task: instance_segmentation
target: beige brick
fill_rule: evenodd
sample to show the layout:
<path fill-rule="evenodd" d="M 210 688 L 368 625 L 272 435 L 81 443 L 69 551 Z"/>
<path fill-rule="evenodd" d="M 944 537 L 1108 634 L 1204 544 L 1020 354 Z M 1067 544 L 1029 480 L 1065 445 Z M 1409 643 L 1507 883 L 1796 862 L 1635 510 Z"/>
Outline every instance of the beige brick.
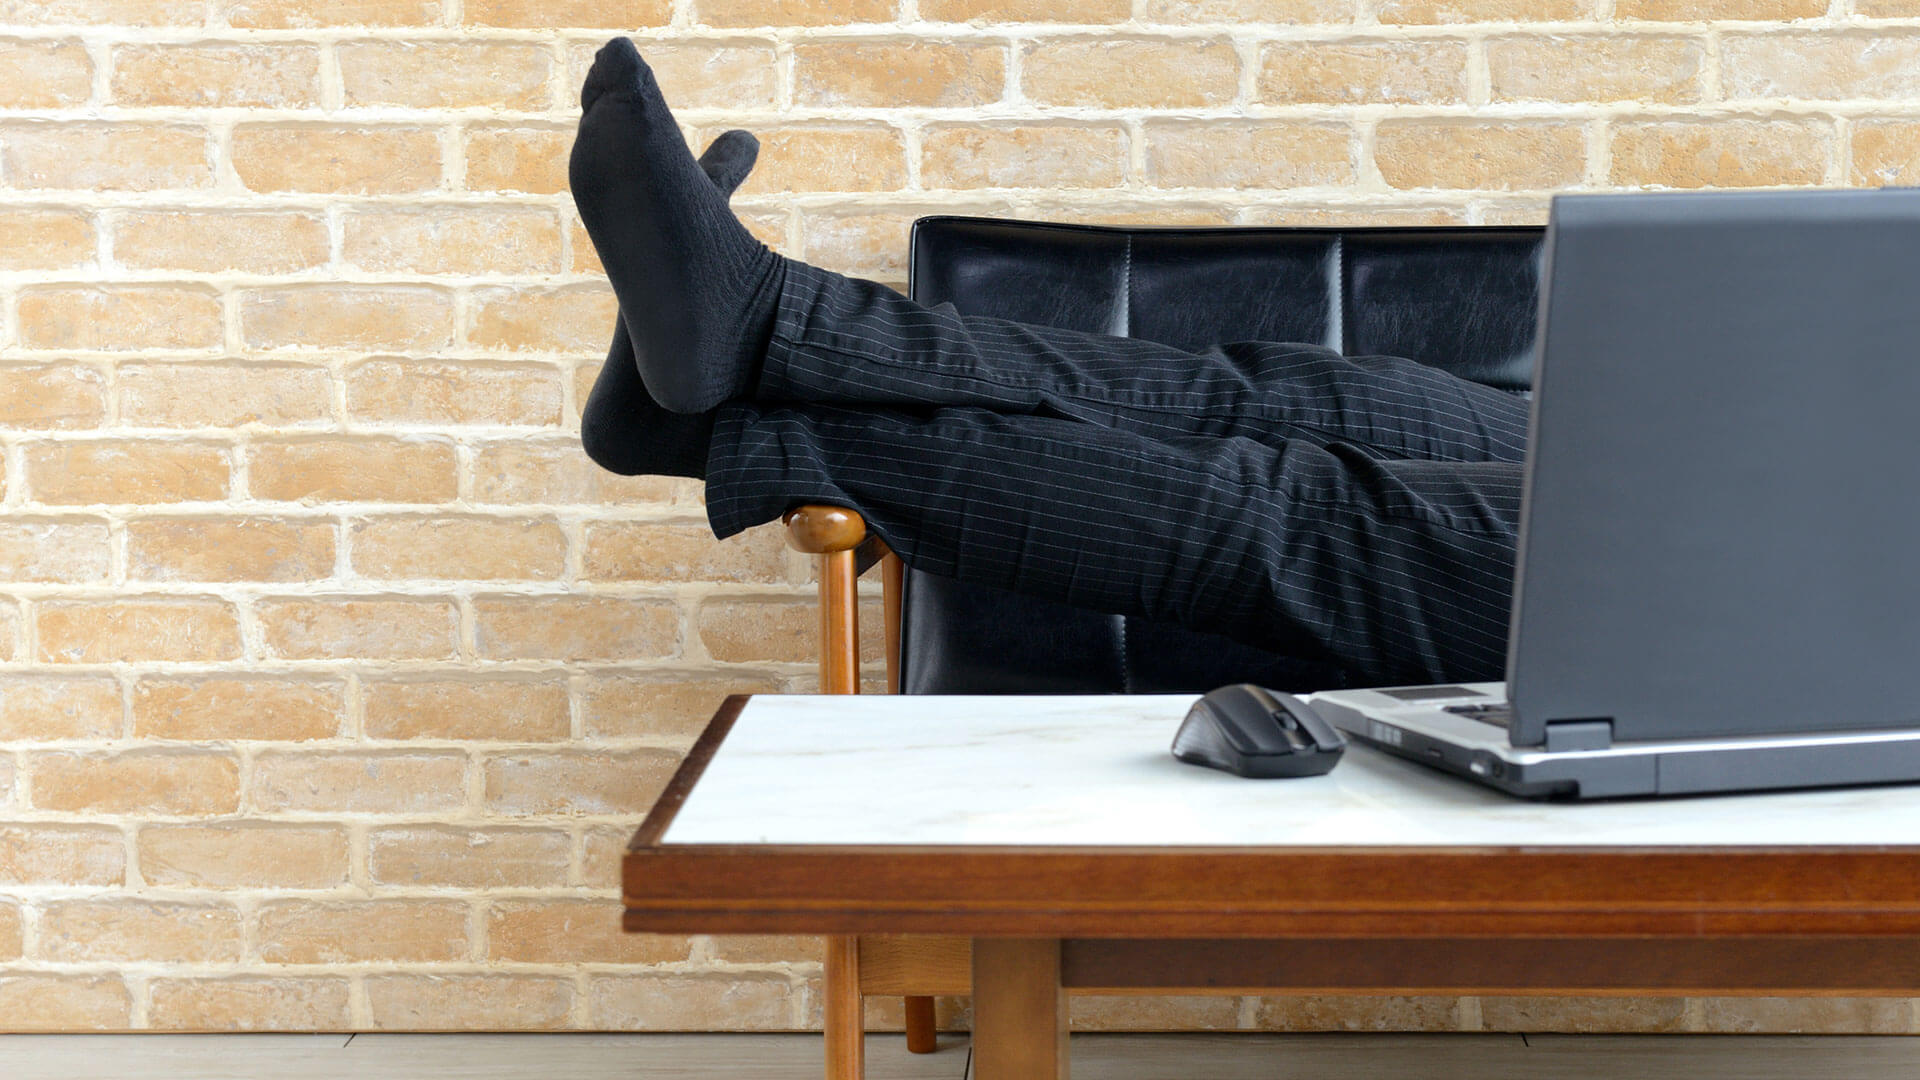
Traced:
<path fill-rule="evenodd" d="M 351 559 L 355 572 L 368 577 L 392 579 L 430 578 L 463 580 L 535 580 L 559 578 L 565 571 L 567 543 L 559 523 L 549 518 L 524 519 L 483 517 L 407 517 L 372 518 L 355 523 L 350 531 Z"/>
<path fill-rule="evenodd" d="M 569 219 L 569 235 L 572 248 L 572 264 L 570 268 L 574 273 L 604 275 L 605 271 L 591 240 L 584 227 L 575 214 Z"/>
<path fill-rule="evenodd" d="M 591 580 L 776 582 L 787 580 L 784 533 L 776 528 L 755 529 L 723 541 L 716 541 L 706 523 L 588 522 L 585 531 L 584 576 Z"/>
<path fill-rule="evenodd" d="M 1257 1000 L 1253 1024 L 1256 1030 L 1284 1031 L 1458 1031 L 1458 998 L 1435 996 L 1365 996 L 1320 995 L 1308 997 L 1271 997 Z"/>
<path fill-rule="evenodd" d="M 36 614 L 40 660 L 58 663 L 100 663 L 150 661 L 201 661 L 232 660 L 241 657 L 242 645 L 237 617 L 230 603 L 210 598 L 122 596 L 107 600 L 66 600 L 41 602 Z"/>
<path fill-rule="evenodd" d="M 249 454 L 249 484 L 252 495 L 262 499 L 315 502 L 344 501 L 425 503 L 449 501 L 455 496 L 457 483 L 455 453 L 450 443 L 389 438 L 331 439 L 255 442 Z"/>
<path fill-rule="evenodd" d="M 320 105 L 319 47 L 311 45 L 222 43 L 175 45 L 123 45 L 113 48 L 110 91 L 113 104 L 132 106 L 308 108 Z"/>
<path fill-rule="evenodd" d="M 114 350 L 161 348 L 202 349 L 219 347 L 223 336 L 221 299 L 213 287 L 196 285 L 48 285 L 23 288 L 18 297 L 18 338 L 23 347 L 46 349 Z"/>
<path fill-rule="evenodd" d="M 251 888 L 318 889 L 344 885 L 347 881 L 349 845 L 346 829 L 335 826 L 288 825 L 260 822 L 230 822 L 217 824 L 143 827 L 137 837 L 137 851 L 141 874 L 147 884 L 167 888 Z"/>
<path fill-rule="evenodd" d="M 1853 0 L 1852 6 L 1855 13 L 1865 17 L 1912 17 L 1920 14 L 1920 0 Z"/>
<path fill-rule="evenodd" d="M 1585 135 L 1575 124 L 1521 121 L 1493 122 L 1426 120 L 1382 121 L 1376 133 L 1375 160 L 1382 176 L 1390 186 L 1403 189 L 1428 188 L 1514 190 L 1559 188 L 1577 182 L 1584 173 Z"/>
<path fill-rule="evenodd" d="M 373 753 L 354 751 L 263 753 L 255 759 L 246 795 L 251 806 L 264 812 L 340 812 L 381 814 L 443 812 L 460 807 L 465 801 L 466 757 L 458 752 Z"/>
<path fill-rule="evenodd" d="M 1700 102 L 1705 51 L 1701 40 L 1673 36 L 1541 35 L 1493 39 L 1486 44 L 1492 96 L 1495 101 L 1589 102 L 1627 100 L 1671 104 Z"/>
<path fill-rule="evenodd" d="M 445 347 L 452 340 L 453 302 L 450 292 L 434 286 L 341 284 L 249 289 L 240 296 L 241 333 L 246 345 L 256 348 L 354 348 L 412 350 Z"/>
<path fill-rule="evenodd" d="M 16 776 L 20 771 L 11 755 L 0 756 L 0 807 L 13 807 L 16 803 L 17 797 L 24 796 L 24 791 L 17 790 Z"/>
<path fill-rule="evenodd" d="M 1674 1032 L 1686 1030 L 1687 1001 L 1683 998 L 1565 997 L 1526 997 L 1486 996 L 1480 1000 L 1481 1028 L 1488 1031 L 1569 1032 L 1584 1034 Z"/>
<path fill-rule="evenodd" d="M 137 750 L 114 753 L 47 752 L 32 756 L 33 800 L 38 809 L 155 815 L 202 815 L 234 812 L 238 797 L 238 760 L 225 752 Z"/>
<path fill-rule="evenodd" d="M 1243 223 L 1250 226 L 1316 227 L 1355 227 L 1460 225 L 1468 223 L 1465 210 L 1457 207 L 1408 207 L 1402 206 L 1330 207 L 1321 205 L 1250 208 L 1243 216 Z"/>
<path fill-rule="evenodd" d="M 1375 0 L 1377 19 L 1384 24 L 1412 24 L 1421 25 L 1481 22 L 1538 22 L 1582 19 L 1592 14 L 1592 0 Z M 1624 8 L 1634 0 L 1619 0 L 1619 7 Z"/>
<path fill-rule="evenodd" d="M 206 128 L 196 126 L 119 120 L 111 123 L 26 121 L 0 125 L 0 161 L 8 187 L 124 191 L 208 188 L 214 180 Z"/>
<path fill-rule="evenodd" d="M 36 501 L 53 504 L 82 504 L 103 503 L 146 504 L 217 500 L 228 496 L 229 468 L 226 447 L 205 443 L 147 441 L 97 442 L 68 441 L 26 446 L 22 455 L 27 485 Z"/>
<path fill-rule="evenodd" d="M 188 363 L 122 364 L 117 368 L 120 419 L 130 426 L 175 428 L 236 427 L 252 424 L 281 428 L 332 422 L 330 382 L 326 369 L 316 366 L 252 363 Z"/>
<path fill-rule="evenodd" d="M 116 886 L 125 883 L 126 846 L 120 830 L 106 826 L 24 823 L 0 825 L 0 884 L 103 886 Z"/>
<path fill-rule="evenodd" d="M 0 900 L 0 961 L 10 961 L 19 959 L 22 955 L 24 945 L 23 938 L 24 929 L 20 905 Z"/>
<path fill-rule="evenodd" d="M 442 425 L 459 424 L 557 426 L 561 421 L 563 396 L 561 371 L 545 365 L 445 362 L 385 358 L 368 360 L 349 369 L 346 384 L 348 414 L 358 420 Z"/>
<path fill-rule="evenodd" d="M 1785 20 L 1820 17 L 1828 13 L 1830 0 L 1615 0 L 1615 18 L 1620 19 L 1642 19 L 1668 21 Z"/>
<path fill-rule="evenodd" d="M 1482 224 L 1500 226 L 1514 225 L 1545 226 L 1548 222 L 1550 200 L 1519 200 L 1485 205 L 1479 213 Z"/>
<path fill-rule="evenodd" d="M 259 600 L 253 610 L 269 655 L 296 660 L 331 659 L 422 660 L 450 659 L 455 655 L 458 614 L 453 604 L 446 599 L 430 598 L 319 596 Z"/>
<path fill-rule="evenodd" d="M 1238 82 L 1239 60 L 1231 42 L 1184 39 L 1103 38 L 1029 42 L 1024 46 L 1021 81 L 1027 97 L 1040 104 L 1116 108 L 1188 108 L 1226 104 L 1234 99 Z"/>
<path fill-rule="evenodd" d="M 1910 100 L 1920 93 L 1920 33 L 1881 30 L 1871 33 L 1794 33 L 1762 35 L 1727 35 L 1722 42 L 1721 76 L 1724 95 L 1729 98 L 1787 98 L 1820 100 L 1870 98 Z"/>
<path fill-rule="evenodd" d="M 19 582 L 50 582 L 69 583 L 106 581 L 110 567 L 111 555 L 106 521 L 62 519 L 38 521 L 13 518 L 0 521 L 0 580 Z"/>
<path fill-rule="evenodd" d="M 84 104 L 90 98 L 93 65 L 82 42 L 70 40 L 0 40 L 0 109 L 53 109 Z"/>
<path fill-rule="evenodd" d="M 1920 122 L 1908 120 L 1863 120 L 1855 123 L 1851 133 L 1850 183 L 1863 186 L 1920 186 Z"/>
<path fill-rule="evenodd" d="M 1035 208 L 1034 215 L 1038 220 L 1069 223 L 1129 226 L 1183 226 L 1206 227 L 1228 226 L 1237 223 L 1231 203 L 1170 205 L 1119 201 L 1103 201 L 1087 205 L 1042 203 Z"/>
<path fill-rule="evenodd" d="M 0 1015 L 6 1016 L 8 1032 L 94 1032 L 128 1028 L 131 1020 L 131 997 L 119 976 L 71 975 L 23 973 L 0 975 Z"/>
<path fill-rule="evenodd" d="M 1718 187 L 1724 188 L 1816 184 L 1824 178 L 1834 139 L 1830 125 L 1822 121 L 1731 119 L 1727 120 L 1621 123 L 1613 128 L 1611 181 L 1614 185 L 1683 188 Z"/>
<path fill-rule="evenodd" d="M 9 0 L 0 10 L 5 22 L 46 25 L 75 24 L 129 24 L 140 27 L 198 25 L 207 17 L 205 0 Z"/>
<path fill-rule="evenodd" d="M 0 429 L 47 429 L 68 430 L 97 427 L 105 418 L 104 377 L 98 369 L 87 366 L 65 364 L 0 366 Z"/>
<path fill-rule="evenodd" d="M 119 683 L 110 677 L 71 677 L 36 675 L 0 675 L 0 742 L 20 742 L 40 740 L 113 738 L 121 734 L 123 718 L 122 696 Z"/>
<path fill-rule="evenodd" d="M 908 240 L 913 221 L 929 211 L 909 208 L 890 208 L 871 213 L 831 209 L 806 212 L 802 224 L 803 245 L 788 249 L 813 265 L 881 282 L 904 283 L 907 277 Z"/>
<path fill-rule="evenodd" d="M 570 839 L 565 832 L 551 829 L 485 828 L 422 825 L 373 829 L 367 837 L 369 869 L 372 882 L 385 885 L 476 889 L 493 888 L 550 888 L 565 885 L 569 875 Z"/>
<path fill-rule="evenodd" d="M 591 978 L 589 992 L 590 1018 L 593 1028 L 629 1031 L 777 1031 L 794 1029 L 793 1007 L 800 992 L 784 974 L 752 972 L 705 972 L 604 976 Z"/>
<path fill-rule="evenodd" d="M 582 842 L 582 883 L 589 888 L 609 890 L 622 888 L 624 858 L 634 834 L 633 828 L 623 825 L 594 826 L 583 831 Z"/>
<path fill-rule="evenodd" d="M 771 108 L 778 104 L 778 64 L 772 43 L 734 39 L 703 40 L 678 37 L 670 41 L 647 41 L 642 53 L 654 73 L 666 99 L 673 108 Z M 594 43 L 574 47 L 569 54 L 568 87 L 581 85 L 598 46 Z"/>
<path fill-rule="evenodd" d="M 678 764 L 681 756 L 671 751 L 644 749 L 609 753 L 551 752 L 492 755 L 484 762 L 486 806 L 491 813 L 514 815 L 567 814 L 641 814 L 650 809 Z"/>
<path fill-rule="evenodd" d="M 922 18 L 932 21 L 990 23 L 1015 22 L 1051 22 L 1089 24 L 1122 22 L 1130 18 L 1129 0 L 920 0 L 919 11 Z"/>
<path fill-rule="evenodd" d="M 813 26 L 892 21 L 896 16 L 897 0 L 690 0 L 695 23 L 717 26 Z"/>
<path fill-rule="evenodd" d="M 679 651 L 679 611 L 670 601 L 588 596 L 517 596 L 485 595 L 474 597 L 477 650 L 486 659 L 629 660 L 669 657 Z"/>
<path fill-rule="evenodd" d="M 623 477 L 599 469 L 586 456 L 577 437 L 563 440 L 517 439 L 477 446 L 474 456 L 474 502 L 485 504 L 576 504 L 616 501 L 624 505 L 671 502 L 684 485 L 674 478 L 645 476 Z"/>
<path fill-rule="evenodd" d="M 343 218 L 343 257 L 348 264 L 370 271 L 391 271 L 428 274 L 538 274 L 559 272 L 561 261 L 561 229 L 558 217 L 551 209 L 528 207 L 443 206 L 424 209 L 378 209 L 349 212 Z"/>
<path fill-rule="evenodd" d="M 1146 180 L 1155 187 L 1174 188 L 1194 187 L 1256 189 L 1350 185 L 1355 181 L 1352 134 L 1347 125 L 1288 121 L 1226 121 L 1196 122 L 1169 121 L 1146 124 Z"/>
<path fill-rule="evenodd" d="M 682 962 L 689 958 L 690 940 L 682 935 L 630 934 L 621 929 L 622 905 L 617 898 L 600 899 L 496 900 L 489 907 L 486 924 L 488 960 L 560 964 L 599 963 L 657 964 Z"/>
<path fill-rule="evenodd" d="M 1217 996 L 1101 996 L 1076 996 L 1070 999 L 1070 1021 L 1074 1031 L 1209 1031 L 1232 1030 L 1238 1027 L 1239 998 Z"/>
<path fill-rule="evenodd" d="M 1467 91 L 1467 44 L 1462 41 L 1424 39 L 1412 41 L 1275 42 L 1261 48 L 1255 91 L 1258 101 L 1271 104 L 1321 103 L 1342 104 L 1374 104 L 1391 103 L 1446 104 L 1464 101 Z"/>
<path fill-rule="evenodd" d="M 352 1028 L 349 1005 L 349 979 L 337 977 L 258 977 L 246 976 L 204 979 L 156 978 L 150 984 L 149 1027 L 161 1030 L 233 1032 L 272 1031 L 297 1032 L 341 1031 Z"/>
<path fill-rule="evenodd" d="M 1138 18 L 1147 23 L 1269 23 L 1292 24 L 1348 23 L 1354 20 L 1354 0 L 1137 0 Z"/>
<path fill-rule="evenodd" d="M 498 1031 L 559 1029 L 566 1026 L 574 996 L 572 980 L 564 977 L 500 974 L 443 976 L 406 974 L 368 976 L 366 990 L 374 1028 L 407 1031 Z"/>
<path fill-rule="evenodd" d="M 131 706 L 134 735 L 142 737 L 187 740 L 266 740 L 289 741 L 328 738 L 338 734 L 345 714 L 345 684 L 340 680 L 251 675 L 232 677 L 186 678 L 144 677 L 132 689 Z"/>
<path fill-rule="evenodd" d="M 441 0 L 222 0 L 217 7 L 227 23 L 236 28 L 263 29 L 301 29 L 349 26 L 431 26 L 439 23 L 446 6 Z"/>
<path fill-rule="evenodd" d="M 22 621 L 18 605 L 10 601 L 0 601 L 0 660 L 12 660 L 21 654 L 19 644 L 22 627 Z"/>
<path fill-rule="evenodd" d="M 923 135 L 921 175 L 923 185 L 929 188 L 972 189 L 983 188 L 1099 188 L 1120 186 L 1126 176 L 1127 142 L 1125 129 L 1117 125 L 1020 124 L 1016 125 L 933 125 Z"/>
<path fill-rule="evenodd" d="M 64 962 L 153 961 L 196 963 L 232 962 L 239 960 L 241 931 L 238 911 L 227 905 L 169 903 L 127 900 L 50 902 L 40 913 L 38 955 L 43 959 Z"/>
<path fill-rule="evenodd" d="M 440 186 L 441 154 L 437 134 L 427 129 L 400 127 L 366 127 L 281 123 L 241 124 L 234 127 L 231 139 L 231 163 L 236 174 L 249 190 L 263 192 L 307 192 L 337 194 L 396 194 L 420 192 Z"/>
<path fill-rule="evenodd" d="M 125 212 L 114 224 L 113 255 L 118 263 L 134 269 L 171 269 L 210 272 L 237 270 L 261 274 L 291 273 L 324 265 L 329 259 L 328 227 L 324 215 L 316 212 L 240 212 L 226 209 L 209 211 L 181 210 Z"/>
<path fill-rule="evenodd" d="M 1701 1016 L 1698 1030 L 1721 1033 L 1816 1034 L 1915 1034 L 1915 1026 L 1908 1000 L 1903 998 L 1778 997 L 1708 997 L 1697 1000 Z"/>
<path fill-rule="evenodd" d="M 512 677 L 461 681 L 413 679 L 364 681 L 365 735 L 378 739 L 434 739 L 524 742 L 566 740 L 570 730 L 568 693 L 564 678 Z"/>
<path fill-rule="evenodd" d="M 666 26 L 671 18 L 671 0 L 464 0 L 463 21 L 468 25 L 520 28 L 617 29 Z"/>
<path fill-rule="evenodd" d="M 392 105 L 425 108 L 486 107 L 517 110 L 546 110 L 553 102 L 549 86 L 554 71 L 550 53 L 540 45 L 493 42 L 429 42 L 384 40 L 340 43 L 335 49 L 346 106 Z"/>
<path fill-rule="evenodd" d="M 742 195 L 790 192 L 825 191 L 844 192 L 897 190 L 905 186 L 907 178 L 904 143 L 900 130 L 882 125 L 816 124 L 769 128 L 755 131 L 762 145 L 755 170 L 739 190 Z"/>
<path fill-rule="evenodd" d="M 798 44 L 794 50 L 795 100 L 800 105 L 818 107 L 954 107 L 987 105 L 1002 99 L 1006 80 L 1006 46 L 1001 44 L 953 43 L 924 40 L 881 41 L 841 40 Z"/>
<path fill-rule="evenodd" d="M 337 903 L 285 899 L 262 904 L 255 918 L 255 958 L 267 963 L 314 964 L 367 962 L 398 963 L 460 960 L 467 956 L 467 905 L 460 901 L 376 900 Z"/>
<path fill-rule="evenodd" d="M 465 163 L 464 185 L 468 190 L 479 192 L 512 191 L 540 194 L 553 194 L 569 190 L 568 159 L 573 139 L 573 131 L 559 128 L 535 128 L 488 125 L 469 128 L 465 133 L 464 153 Z M 580 80 L 571 80 L 570 85 L 577 85 Z"/>
<path fill-rule="evenodd" d="M 780 681 L 770 676 L 746 673 L 717 676 L 672 672 L 644 673 L 583 676 L 580 686 L 581 709 L 584 732 L 588 738 L 669 737 L 689 744 L 702 731 L 728 694 L 763 694 L 780 692 Z"/>
<path fill-rule="evenodd" d="M 824 961 L 824 940 L 818 937 L 807 936 L 749 935 L 717 935 L 706 938 L 708 952 L 713 960 L 723 963 L 752 964 L 794 963 L 820 963 Z"/>
<path fill-rule="evenodd" d="M 7 243 L 0 250 L 0 270 L 41 270 L 75 268 L 94 264 L 96 252 L 96 235 L 91 216 L 84 211 L 45 209 L 0 209 L 0 235 L 7 236 Z M 0 416 L 11 415 L 0 411 Z"/>
<path fill-rule="evenodd" d="M 711 599 L 702 603 L 697 614 L 698 634 L 713 659 L 730 662 L 815 662 L 818 657 L 819 613 L 812 600 Z M 859 615 L 862 630 L 861 659 L 876 662 L 882 659 L 882 614 L 878 603 L 862 603 Z"/>
<path fill-rule="evenodd" d="M 603 355 L 618 307 L 610 287 L 598 282 L 585 285 L 474 288 L 466 340 L 477 348 L 504 351 L 554 351 Z"/>
<path fill-rule="evenodd" d="M 330 521 L 247 518 L 139 519 L 126 524 L 128 571 L 130 579 L 138 581 L 314 581 L 332 576 L 335 558 L 334 527 Z"/>

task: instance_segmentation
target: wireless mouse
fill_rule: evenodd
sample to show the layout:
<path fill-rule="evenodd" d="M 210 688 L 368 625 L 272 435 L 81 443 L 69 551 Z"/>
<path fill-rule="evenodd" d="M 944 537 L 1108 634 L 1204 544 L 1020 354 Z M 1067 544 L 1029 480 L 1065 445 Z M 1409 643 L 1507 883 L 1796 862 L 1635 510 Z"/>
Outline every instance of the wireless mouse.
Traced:
<path fill-rule="evenodd" d="M 1338 763 L 1346 745 L 1344 738 L 1303 702 L 1290 695 L 1244 683 L 1225 686 L 1208 692 L 1193 706 L 1175 736 L 1171 749 L 1176 759 L 1249 777 L 1264 778 L 1313 776 L 1327 773 Z"/>

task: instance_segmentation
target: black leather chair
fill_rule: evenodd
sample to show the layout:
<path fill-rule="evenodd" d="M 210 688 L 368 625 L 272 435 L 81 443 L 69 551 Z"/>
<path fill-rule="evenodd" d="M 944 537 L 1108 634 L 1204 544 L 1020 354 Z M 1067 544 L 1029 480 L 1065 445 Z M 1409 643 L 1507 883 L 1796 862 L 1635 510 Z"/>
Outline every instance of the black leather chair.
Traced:
<path fill-rule="evenodd" d="M 1353 228 L 1131 228 L 1081 226 L 956 217 L 929 217 L 913 229 L 909 292 L 920 303 L 952 302 L 959 311 L 1198 347 L 1235 340 L 1300 341 L 1327 344 L 1349 355 L 1387 354 L 1411 358 L 1489 385 L 1524 390 L 1531 376 L 1545 229 L 1537 227 Z M 869 537 L 857 514 L 845 508 L 806 506 L 786 518 L 792 547 L 822 556 L 822 692 L 858 692 L 855 580 L 872 562 L 884 561 L 889 690 L 911 693 L 1128 693 L 1201 691 L 1240 680 L 1298 692 L 1349 685 L 1346 673 L 1322 660 L 1280 655 L 1191 629 L 1089 611 L 913 571 Z M 909 1047 L 932 1049 L 932 1001 L 908 999 Z"/>

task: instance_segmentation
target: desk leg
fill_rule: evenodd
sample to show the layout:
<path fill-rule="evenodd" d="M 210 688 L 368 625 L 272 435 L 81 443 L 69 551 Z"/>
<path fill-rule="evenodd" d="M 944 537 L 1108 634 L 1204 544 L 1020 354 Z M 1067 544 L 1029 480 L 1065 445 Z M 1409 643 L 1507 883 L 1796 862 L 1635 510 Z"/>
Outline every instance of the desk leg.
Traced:
<path fill-rule="evenodd" d="M 1068 1014 L 1066 993 L 1061 984 L 1061 945 L 1058 939 L 1010 939 L 978 938 L 973 941 L 972 966 L 973 994 L 972 1055 L 974 1080 L 1068 1080 Z"/>
<path fill-rule="evenodd" d="M 824 1031 L 827 1080 L 864 1080 L 864 1018 L 858 966 L 858 938 L 851 935 L 826 937 L 826 953 L 824 977 Z"/>

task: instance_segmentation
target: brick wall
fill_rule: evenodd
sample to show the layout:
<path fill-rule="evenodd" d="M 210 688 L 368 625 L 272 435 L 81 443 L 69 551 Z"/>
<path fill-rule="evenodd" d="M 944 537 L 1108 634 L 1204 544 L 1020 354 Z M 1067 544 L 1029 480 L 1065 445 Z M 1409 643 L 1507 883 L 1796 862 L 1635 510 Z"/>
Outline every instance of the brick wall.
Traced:
<path fill-rule="evenodd" d="M 899 282 L 908 221 L 929 211 L 1161 223 L 1535 222 L 1560 188 L 1912 183 L 1920 174 L 1920 0 L 0 0 L 0 1023 L 12 1029 L 233 1028 L 787 1028 L 816 1022 L 818 947 L 804 940 L 623 937 L 615 932 L 615 866 L 624 839 L 721 693 L 810 687 L 807 567 L 765 530 L 719 545 L 705 533 L 697 485 L 599 474 L 578 450 L 577 417 L 615 310 L 564 188 L 576 92 L 594 47 L 614 32 L 633 32 L 696 138 L 743 125 L 763 138 L 762 164 L 738 202 L 751 226 L 779 248 L 834 268 Z M 1916 1030 L 1910 1002 L 1227 999 L 1082 1000 L 1084 1021 L 1107 1026 Z"/>

